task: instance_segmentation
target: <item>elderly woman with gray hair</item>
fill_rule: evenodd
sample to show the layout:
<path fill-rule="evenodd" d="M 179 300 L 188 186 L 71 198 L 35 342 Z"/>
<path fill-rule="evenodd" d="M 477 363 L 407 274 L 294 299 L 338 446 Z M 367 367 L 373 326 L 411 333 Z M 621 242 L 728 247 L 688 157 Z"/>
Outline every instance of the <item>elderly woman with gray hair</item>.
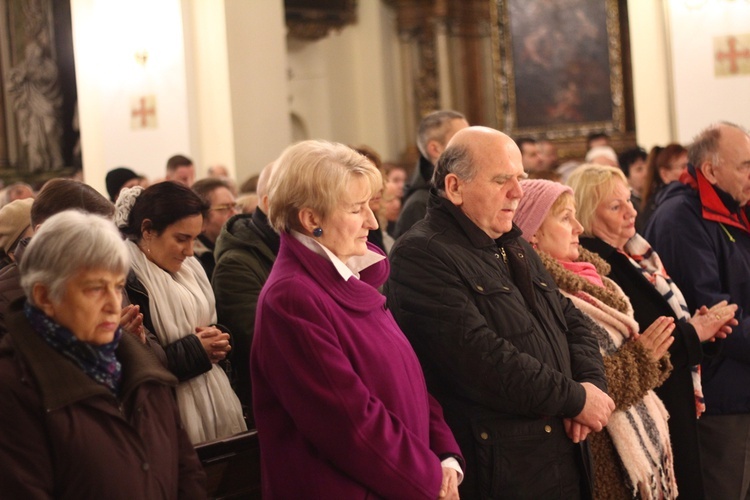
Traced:
<path fill-rule="evenodd" d="M 669 350 L 673 367 L 672 373 L 656 391 L 671 416 L 668 422 L 673 445 L 675 474 L 681 495 L 693 498 L 703 498 L 703 490 L 696 418 L 705 410 L 698 366 L 707 347 L 701 345 L 715 338 L 724 338 L 738 322 L 733 316 L 738 306 L 721 301 L 709 309 L 705 306 L 691 316 L 681 291 L 669 276 L 658 255 L 644 238 L 637 234 L 635 227 L 636 212 L 631 203 L 631 193 L 624 175 L 619 168 L 597 165 L 582 165 L 571 174 L 568 183 L 574 192 L 578 219 L 584 229 L 580 239 L 581 246 L 599 255 L 611 266 L 609 277 L 621 288 L 631 301 L 636 321 L 642 331 L 663 315 L 675 319 L 674 340 Z"/>
<path fill-rule="evenodd" d="M 9 332 L 0 345 L 0 400 L 4 406 L 0 416 L 0 484 L 5 498 L 205 498 L 205 475 L 183 428 L 172 393 L 177 381 L 135 336 L 124 334 L 119 326 L 123 285 L 129 266 L 129 255 L 113 223 L 94 215 L 67 210 L 48 219 L 29 244 L 20 266 L 21 283 L 28 299 L 13 302 L 8 319 Z"/>
<path fill-rule="evenodd" d="M 386 281 L 390 266 L 381 251 L 367 241 L 368 231 L 378 226 L 368 202 L 381 187 L 382 175 L 368 159 L 343 145 L 319 141 L 304 141 L 288 148 L 278 159 L 269 186 L 269 222 L 281 235 L 280 250 L 259 299 L 251 355 L 254 409 L 263 463 L 263 491 L 266 498 L 457 498 L 460 451 L 442 416 L 441 407 L 427 392 L 422 369 L 411 346 L 385 307 L 385 299 L 376 289 Z"/>

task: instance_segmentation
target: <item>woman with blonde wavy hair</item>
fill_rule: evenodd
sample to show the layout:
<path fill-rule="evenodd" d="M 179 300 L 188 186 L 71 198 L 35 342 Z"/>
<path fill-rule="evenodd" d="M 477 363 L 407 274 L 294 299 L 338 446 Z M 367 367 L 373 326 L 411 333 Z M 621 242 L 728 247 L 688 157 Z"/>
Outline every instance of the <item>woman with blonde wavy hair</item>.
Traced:
<path fill-rule="evenodd" d="M 737 321 L 733 316 L 738 306 L 721 301 L 710 308 L 704 306 L 691 316 L 681 291 L 669 276 L 658 255 L 646 240 L 637 233 L 635 227 L 636 212 L 632 205 L 626 179 L 620 169 L 598 165 L 583 165 L 574 171 L 568 180 L 568 184 L 574 191 L 578 217 L 583 229 L 580 241 L 581 246 L 598 255 L 612 267 L 609 276 L 621 288 L 631 301 L 640 329 L 645 329 L 661 316 L 674 318 L 673 341 L 669 350 L 674 371 L 655 392 L 662 400 L 670 415 L 669 428 L 673 446 L 675 473 L 679 490 L 696 497 L 703 497 L 703 490 L 696 420 L 705 409 L 699 369 L 699 364 L 707 348 L 705 343 L 715 338 L 725 338 Z"/>
<path fill-rule="evenodd" d="M 277 161 L 269 185 L 269 222 L 282 235 L 279 253 L 259 299 L 251 355 L 253 405 L 263 462 L 263 492 L 265 498 L 457 498 L 462 458 L 437 402 L 428 394 L 419 362 L 409 343 L 385 307 L 385 298 L 376 289 L 386 281 L 390 267 L 382 251 L 367 242 L 368 232 L 378 226 L 368 202 L 381 189 L 382 175 L 368 159 L 343 145 L 320 141 L 305 141 L 287 148 Z"/>

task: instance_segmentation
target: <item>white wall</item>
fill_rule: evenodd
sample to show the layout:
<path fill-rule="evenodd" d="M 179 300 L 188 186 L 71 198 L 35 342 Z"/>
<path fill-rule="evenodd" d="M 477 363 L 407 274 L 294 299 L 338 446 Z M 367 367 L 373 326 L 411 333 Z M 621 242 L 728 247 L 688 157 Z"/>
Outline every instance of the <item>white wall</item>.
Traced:
<path fill-rule="evenodd" d="M 665 20 L 662 0 L 628 0 L 632 63 L 637 143 L 648 150 L 657 143 L 663 145 L 672 141 L 672 123 L 667 39 L 665 33 Z"/>
<path fill-rule="evenodd" d="M 151 178 L 163 177 L 167 158 L 176 153 L 191 154 L 181 12 L 179 0 L 113 2 L 106 0 L 71 0 L 71 4 L 81 138 L 85 181 L 104 193 L 104 178 L 107 171 L 123 164 Z M 158 126 L 154 129 L 131 130 L 130 100 L 146 94 L 155 94 Z M 149 53 L 145 66 L 137 65 L 134 52 L 144 49 Z"/>
<path fill-rule="evenodd" d="M 268 163 L 274 160 L 291 141 L 291 124 L 289 112 L 289 93 L 285 36 L 286 31 L 283 0 L 225 0 L 230 92 L 233 135 L 237 178 L 240 183 L 252 174 L 258 173 Z"/>
<path fill-rule="evenodd" d="M 186 82 L 189 94 L 188 109 L 191 124 L 190 133 L 193 159 L 197 165 L 197 177 L 203 177 L 209 165 L 220 164 L 226 166 L 231 175 L 235 175 L 235 148 L 232 118 L 232 105 L 230 93 L 229 68 L 225 6 L 223 1 L 209 0 L 182 0 L 183 16 L 185 31 L 185 44 L 187 77 Z"/>
<path fill-rule="evenodd" d="M 668 0 L 671 29 L 671 40 L 673 56 L 673 74 L 677 139 L 686 144 L 703 128 L 713 122 L 723 120 L 734 122 L 746 127 L 750 126 L 750 74 L 716 77 L 714 71 L 714 37 L 724 37 L 728 35 L 750 35 L 750 2 L 724 0 L 700 1 Z M 690 9 L 686 4 L 696 5 Z"/>
<path fill-rule="evenodd" d="M 175 153 L 187 154 L 194 160 L 200 178 L 210 164 L 225 164 L 241 182 L 276 157 L 291 141 L 283 0 L 131 0 L 125 3 L 106 0 L 71 0 L 77 83 L 85 181 L 104 193 L 105 172 L 123 164 L 153 180 L 164 177 L 166 160 Z M 130 98 L 155 94 L 159 124 L 153 129 L 130 130 Z M 134 53 L 143 48 L 149 53 L 145 67 L 136 63 Z"/>
<path fill-rule="evenodd" d="M 312 42 L 296 40 L 289 40 L 290 100 L 291 111 L 300 119 L 309 138 L 326 139 L 353 145 L 367 144 L 380 153 L 384 160 L 396 159 L 405 147 L 401 114 L 404 108 L 399 100 L 400 73 L 393 12 L 380 1 L 364 0 L 358 6 L 358 24 L 348 26 L 324 39 Z"/>

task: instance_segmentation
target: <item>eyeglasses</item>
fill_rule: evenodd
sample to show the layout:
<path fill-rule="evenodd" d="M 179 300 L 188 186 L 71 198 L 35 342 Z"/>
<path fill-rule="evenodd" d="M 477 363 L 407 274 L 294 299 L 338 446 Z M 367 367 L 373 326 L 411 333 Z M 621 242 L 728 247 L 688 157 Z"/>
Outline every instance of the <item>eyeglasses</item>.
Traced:
<path fill-rule="evenodd" d="M 222 211 L 229 211 L 233 210 L 234 211 L 239 212 L 243 209 L 240 205 L 236 204 L 224 204 L 220 205 L 215 205 L 210 207 L 209 210 Z"/>

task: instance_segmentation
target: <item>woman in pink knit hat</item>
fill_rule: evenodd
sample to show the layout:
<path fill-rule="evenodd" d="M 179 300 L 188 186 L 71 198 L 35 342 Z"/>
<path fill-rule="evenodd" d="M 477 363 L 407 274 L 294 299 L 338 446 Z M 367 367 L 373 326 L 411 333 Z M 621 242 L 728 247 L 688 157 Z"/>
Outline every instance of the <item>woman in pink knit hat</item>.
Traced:
<path fill-rule="evenodd" d="M 578 240 L 583 228 L 575 217 L 576 208 L 572 188 L 548 180 L 527 180 L 521 182 L 524 194 L 513 220 L 523 232 L 523 237 L 532 244 L 563 293 L 592 320 L 591 329 L 598 338 L 605 365 L 609 394 L 617 405 L 604 432 L 589 436 L 594 460 L 594 498 L 673 498 L 677 496 L 677 487 L 674 476 L 672 452 L 667 421 L 668 415 L 661 401 L 652 390 L 663 382 L 671 371 L 668 349 L 673 340 L 674 319 L 665 317 L 659 318 L 641 334 L 630 301 L 619 286 L 606 277 L 610 266 L 595 254 L 579 247 Z M 573 440 L 585 438 L 589 430 L 577 428 L 571 422 L 569 434 Z"/>

